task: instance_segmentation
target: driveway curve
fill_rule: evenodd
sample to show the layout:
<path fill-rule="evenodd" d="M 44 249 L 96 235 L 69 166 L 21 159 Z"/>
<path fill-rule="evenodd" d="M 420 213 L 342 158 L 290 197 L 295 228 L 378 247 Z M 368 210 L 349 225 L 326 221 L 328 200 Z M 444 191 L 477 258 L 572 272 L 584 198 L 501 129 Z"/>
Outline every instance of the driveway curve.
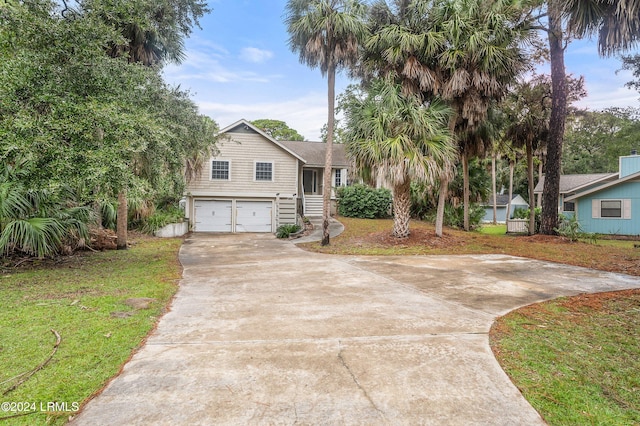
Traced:
<path fill-rule="evenodd" d="M 194 234 L 186 240 L 179 254 L 185 271 L 170 311 L 160 320 L 157 329 L 117 377 L 74 419 L 74 425 L 177 425 L 246 424 L 373 425 L 533 425 L 545 424 L 498 365 L 489 347 L 488 332 L 495 318 L 520 306 L 560 296 L 640 287 L 640 278 L 502 255 L 362 257 L 324 255 L 306 252 L 289 243 L 264 234 Z"/>

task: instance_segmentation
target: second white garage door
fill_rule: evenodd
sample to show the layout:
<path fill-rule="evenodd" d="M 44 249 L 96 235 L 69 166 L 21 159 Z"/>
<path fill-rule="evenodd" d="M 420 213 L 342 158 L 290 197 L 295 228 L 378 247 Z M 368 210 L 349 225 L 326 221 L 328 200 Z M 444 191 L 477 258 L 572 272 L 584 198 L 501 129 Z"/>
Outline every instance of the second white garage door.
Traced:
<path fill-rule="evenodd" d="M 236 200 L 236 232 L 272 232 L 272 201 L 246 201 Z"/>

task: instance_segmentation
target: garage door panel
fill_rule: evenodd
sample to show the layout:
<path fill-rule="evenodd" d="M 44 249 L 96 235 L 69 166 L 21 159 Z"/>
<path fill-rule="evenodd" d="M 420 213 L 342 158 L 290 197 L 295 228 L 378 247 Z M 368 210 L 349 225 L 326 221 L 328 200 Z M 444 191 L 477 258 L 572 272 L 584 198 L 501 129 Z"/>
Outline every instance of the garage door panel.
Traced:
<path fill-rule="evenodd" d="M 232 232 L 232 200 L 200 200 L 195 202 L 195 224 L 194 229 L 198 232 Z"/>
<path fill-rule="evenodd" d="M 236 201 L 236 232 L 272 232 L 272 202 L 268 201 Z"/>

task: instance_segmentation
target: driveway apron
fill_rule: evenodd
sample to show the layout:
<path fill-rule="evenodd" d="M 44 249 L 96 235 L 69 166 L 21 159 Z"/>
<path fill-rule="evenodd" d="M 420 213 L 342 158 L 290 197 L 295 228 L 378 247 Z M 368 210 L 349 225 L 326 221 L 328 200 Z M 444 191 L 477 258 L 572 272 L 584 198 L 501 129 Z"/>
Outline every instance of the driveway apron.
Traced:
<path fill-rule="evenodd" d="M 369 257 L 330 256 L 306 252 L 289 243 L 265 234 L 195 234 L 185 241 L 179 255 L 185 271 L 170 311 L 159 321 L 158 328 L 120 373 L 74 420 L 74 425 L 209 425 L 213 424 L 404 425 L 530 425 L 545 424 L 498 365 L 489 347 L 488 333 L 494 318 L 520 306 L 560 296 L 640 287 L 639 278 L 501 255 Z"/>

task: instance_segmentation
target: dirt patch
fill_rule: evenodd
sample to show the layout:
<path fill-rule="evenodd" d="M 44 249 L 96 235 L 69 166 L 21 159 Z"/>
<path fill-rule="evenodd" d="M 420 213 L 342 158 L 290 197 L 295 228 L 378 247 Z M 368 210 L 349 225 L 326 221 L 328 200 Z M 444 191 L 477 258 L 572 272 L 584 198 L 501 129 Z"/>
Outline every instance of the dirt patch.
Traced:
<path fill-rule="evenodd" d="M 559 305 L 571 311 L 596 310 L 601 311 L 608 301 L 624 298 L 636 297 L 640 296 L 640 289 L 631 289 L 633 290 L 628 290 L 612 292 L 608 292 L 592 294 L 583 294 L 568 298 L 562 301 Z"/>
<path fill-rule="evenodd" d="M 374 246 L 393 247 L 427 246 L 433 248 L 442 248 L 455 247 L 464 243 L 464 240 L 450 234 L 445 233 L 442 237 L 438 237 L 433 231 L 422 229 L 412 229 L 408 238 L 399 238 L 393 237 L 389 231 L 382 231 L 370 234 L 361 238 L 360 243 Z"/>

